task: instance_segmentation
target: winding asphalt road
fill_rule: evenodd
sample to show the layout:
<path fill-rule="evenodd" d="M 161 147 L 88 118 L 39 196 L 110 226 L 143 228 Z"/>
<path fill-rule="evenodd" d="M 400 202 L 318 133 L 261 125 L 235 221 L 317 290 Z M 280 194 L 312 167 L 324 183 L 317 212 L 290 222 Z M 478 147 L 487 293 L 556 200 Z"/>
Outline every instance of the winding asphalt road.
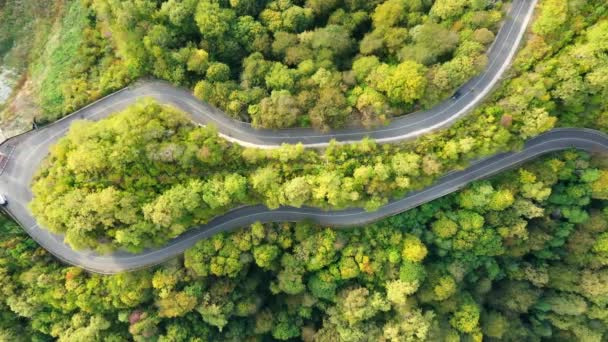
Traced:
<path fill-rule="evenodd" d="M 0 146 L 0 150 L 11 157 L 0 175 L 0 193 L 6 194 L 9 200 L 6 210 L 40 245 L 61 260 L 97 273 L 110 274 L 155 265 L 180 254 L 199 240 L 222 231 L 227 231 L 256 222 L 297 221 L 306 220 L 335 227 L 361 225 L 402 212 L 455 191 L 476 180 L 488 177 L 546 153 L 575 147 L 590 152 L 608 152 L 608 136 L 597 131 L 582 129 L 557 129 L 530 140 L 522 151 L 501 154 L 476 162 L 465 170 L 450 173 L 431 186 L 400 199 L 392 201 L 375 212 L 366 212 L 361 209 L 329 211 L 305 207 L 301 208 L 283 207 L 272 211 L 262 206 L 250 206 L 236 209 L 186 233 L 160 248 L 133 254 L 120 251 L 107 255 L 100 255 L 92 251 L 75 251 L 63 242 L 63 236 L 51 233 L 39 226 L 26 207 L 33 197 L 29 188 L 33 175 L 53 144 L 66 133 L 73 121 L 80 119 L 98 120 L 126 107 L 140 98 L 152 97 L 163 103 L 172 105 L 190 114 L 195 122 L 201 124 L 214 124 L 225 138 L 241 145 L 262 148 L 276 147 L 283 143 L 302 143 L 307 147 L 324 147 L 333 139 L 341 143 L 358 141 L 365 137 L 370 137 L 381 143 L 404 141 L 450 125 L 480 103 L 501 78 L 513 59 L 532 15 L 537 0 L 514 0 L 508 16 L 489 52 L 489 63 L 484 73 L 466 83 L 461 89 L 462 95 L 456 100 L 448 100 L 428 111 L 414 113 L 394 120 L 390 125 L 374 130 L 352 129 L 321 133 L 309 129 L 269 130 L 257 130 L 245 123 L 234 121 L 215 108 L 200 102 L 187 90 L 174 87 L 162 81 L 141 82 L 102 99 L 46 127 L 8 140 Z"/>
<path fill-rule="evenodd" d="M 192 230 L 173 240 L 161 248 L 148 250 L 138 254 L 118 252 L 108 255 L 100 255 L 92 251 L 75 251 L 65 244 L 61 235 L 54 234 L 38 226 L 26 207 L 31 198 L 31 194 L 24 179 L 31 179 L 31 175 L 37 164 L 33 164 L 31 168 L 25 167 L 18 163 L 10 163 L 0 179 L 0 191 L 9 195 L 8 211 L 22 226 L 30 236 L 53 255 L 67 263 L 75 265 L 96 273 L 111 274 L 155 265 L 181 254 L 200 240 L 222 231 L 228 231 L 257 222 L 293 222 L 306 220 L 320 224 L 335 227 L 362 225 L 405 211 L 458 190 L 475 180 L 486 178 L 547 153 L 573 148 L 584 150 L 593 153 L 608 153 L 608 135 L 593 130 L 572 128 L 573 129 L 556 129 L 528 141 L 524 149 L 518 152 L 502 153 L 475 163 L 465 170 L 450 173 L 430 187 L 409 194 L 403 198 L 392 201 L 375 212 L 367 212 L 361 209 L 351 209 L 336 211 L 325 211 L 315 208 L 305 207 L 301 208 L 283 207 L 272 211 L 261 205 L 244 207 L 234 210 Z M 28 160 L 22 156 L 15 155 L 18 160 Z"/>
<path fill-rule="evenodd" d="M 513 0 L 511 7 L 505 20 L 488 52 L 488 63 L 483 73 L 470 80 L 459 89 L 461 94 L 457 100 L 449 99 L 430 109 L 409 114 L 392 120 L 390 124 L 371 130 L 360 128 L 336 130 L 326 133 L 307 128 L 299 128 L 275 130 L 252 128 L 250 124 L 232 119 L 218 109 L 202 102 L 193 96 L 190 90 L 175 87 L 166 82 L 158 81 L 140 82 L 107 97 L 80 111 L 76 114 L 59 121 L 51 130 L 61 136 L 73 119 L 83 117 L 95 120 L 125 108 L 139 98 L 153 98 L 162 103 L 172 105 L 191 115 L 193 120 L 200 124 L 212 124 L 218 127 L 219 134 L 228 140 L 244 146 L 260 148 L 272 148 L 285 143 L 294 144 L 301 143 L 307 147 L 325 147 L 332 139 L 342 143 L 351 143 L 369 137 L 380 143 L 398 142 L 415 138 L 433 131 L 447 127 L 464 116 L 477 106 L 503 77 L 518 49 L 527 27 L 532 17 L 537 0 Z"/>

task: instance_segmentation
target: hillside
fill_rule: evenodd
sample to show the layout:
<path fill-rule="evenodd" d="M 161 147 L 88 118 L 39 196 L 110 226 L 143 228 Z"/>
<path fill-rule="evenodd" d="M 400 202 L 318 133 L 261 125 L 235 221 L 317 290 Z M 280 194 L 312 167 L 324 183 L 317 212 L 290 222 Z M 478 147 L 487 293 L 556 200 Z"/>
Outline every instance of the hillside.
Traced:
<path fill-rule="evenodd" d="M 487 66 L 486 53 L 504 19 L 511 3 L 491 0 L 151 0 L 0 1 L 0 65 L 15 71 L 7 83 L 15 89 L 3 109 L 3 127 L 24 127 L 34 115 L 46 127 L 11 140 L 12 156 L 0 173 L 0 193 L 9 201 L 1 207 L 21 225 L 0 214 L 0 341 L 204 342 L 209 341 L 401 342 L 564 341 L 603 342 L 608 339 L 608 162 L 603 152 L 608 148 L 608 7 L 605 0 L 540 0 L 520 46 L 516 46 L 517 57 L 497 75 L 482 103 L 459 97 L 472 111 L 438 131 L 422 117 L 420 138 L 382 143 L 371 139 L 332 141 L 320 148 L 287 127 L 310 127 L 307 132 L 332 138 L 336 127 L 393 128 L 386 122 L 449 98 L 461 84 Z M 216 126 L 200 118 L 213 109 L 200 102 L 216 105 L 234 119 L 251 122 L 258 134 L 295 136 L 303 143 L 262 145 L 256 136 L 243 133 L 244 125 L 215 112 Z M 50 123 L 141 78 L 161 78 L 143 81 L 60 122 Z M 384 204 L 409 195 L 425 199 L 378 216 Z M 301 212 L 338 220 L 301 221 Z M 175 107 L 160 103 L 173 96 Z M 222 134 L 226 124 L 236 129 Z M 155 99 L 143 98 L 156 90 Z"/>

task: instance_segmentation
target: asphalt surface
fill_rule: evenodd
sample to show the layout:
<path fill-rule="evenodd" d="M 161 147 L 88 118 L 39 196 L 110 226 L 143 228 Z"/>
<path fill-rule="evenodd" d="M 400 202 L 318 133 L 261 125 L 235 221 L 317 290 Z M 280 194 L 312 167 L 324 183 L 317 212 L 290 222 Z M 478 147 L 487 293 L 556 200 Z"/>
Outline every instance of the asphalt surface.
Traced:
<path fill-rule="evenodd" d="M 309 129 L 255 130 L 249 124 L 232 120 L 220 111 L 199 101 L 187 90 L 174 87 L 163 81 L 141 82 L 102 99 L 46 127 L 8 140 L 0 146 L 0 151 L 10 155 L 9 161 L 0 175 L 0 192 L 8 196 L 9 204 L 5 209 L 24 229 L 40 245 L 61 260 L 94 272 L 108 274 L 155 265 L 180 254 L 199 240 L 221 231 L 227 231 L 257 222 L 309 220 L 324 225 L 336 227 L 362 225 L 412 208 L 460 189 L 472 181 L 490 176 L 542 154 L 567 148 L 577 148 L 593 152 L 604 152 L 608 150 L 608 137 L 599 132 L 579 129 L 555 130 L 530 141 L 522 152 L 501 154 L 476 163 L 466 170 L 450 173 L 432 186 L 391 202 L 374 212 L 366 212 L 360 209 L 328 211 L 312 208 L 280 208 L 272 211 L 262 206 L 243 207 L 216 218 L 209 223 L 191 230 L 162 247 L 134 255 L 123 252 L 116 252 L 110 255 L 100 255 L 91 251 L 75 251 L 63 242 L 63 236 L 51 233 L 39 226 L 26 207 L 32 198 L 30 187 L 32 177 L 53 144 L 66 133 L 73 121 L 79 119 L 98 120 L 124 108 L 141 98 L 152 97 L 163 103 L 172 105 L 188 113 L 197 124 L 214 124 L 222 136 L 238 144 L 262 148 L 271 148 L 286 143 L 302 143 L 307 147 L 324 147 L 333 139 L 343 143 L 358 141 L 365 137 L 370 137 L 381 143 L 404 141 L 450 125 L 480 103 L 501 78 L 515 54 L 532 15 L 537 0 L 514 0 L 508 15 L 489 52 L 489 62 L 484 72 L 461 87 L 461 96 L 455 100 L 448 100 L 430 110 L 411 114 L 394 120 L 391 124 L 374 130 L 356 129 L 340 130 L 324 133 Z"/>

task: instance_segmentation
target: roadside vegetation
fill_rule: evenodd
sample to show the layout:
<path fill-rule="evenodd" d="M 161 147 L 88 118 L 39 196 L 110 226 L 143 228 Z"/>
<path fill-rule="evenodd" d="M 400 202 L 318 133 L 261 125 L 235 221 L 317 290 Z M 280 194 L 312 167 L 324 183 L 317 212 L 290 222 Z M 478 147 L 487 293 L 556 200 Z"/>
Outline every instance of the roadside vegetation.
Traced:
<path fill-rule="evenodd" d="M 62 15 L 59 19 L 39 58 L 34 61 L 30 68 L 30 75 L 37 91 L 37 102 L 42 111 L 38 118 L 40 123 L 51 122 L 78 109 L 109 92 L 117 90 L 127 85 L 129 78 L 117 69 L 122 65 L 120 59 L 116 57 L 107 40 L 103 39 L 96 25 L 94 14 L 83 1 L 70 1 L 66 6 Z"/>
<path fill-rule="evenodd" d="M 0 108 L 1 126 L 6 138 L 31 129 L 33 120 L 42 123 L 53 121 L 112 91 L 119 89 L 128 84 L 129 80 L 123 73 L 116 72 L 121 62 L 116 56 L 108 41 L 102 38 L 92 11 L 81 0 L 26 0 L 20 1 L 8 0 L 0 3 L 0 65 L 18 74 L 11 98 Z"/>
<path fill-rule="evenodd" d="M 417 108 L 431 106 L 484 67 L 484 52 L 499 24 L 507 4 L 482 0 L 455 2 L 451 7 L 447 1 L 365 1 L 330 2 L 322 6 L 314 2 L 225 2 L 169 1 L 159 5 L 150 1 L 51 1 L 44 6 L 24 2 L 19 8 L 10 1 L 0 10 L 7 17 L 3 40 L 4 51 L 13 42 L 22 42 L 26 32 L 34 35 L 35 49 L 13 47 L 12 51 L 29 51 L 29 58 L 15 52 L 18 61 L 32 60 L 26 90 L 17 103 L 4 113 L 7 122 L 24 112 L 36 112 L 40 123 L 52 121 L 143 76 L 156 76 L 193 89 L 196 95 L 238 118 L 252 121 L 257 127 L 313 126 L 319 128 L 339 127 L 345 124 L 374 125 Z M 601 42 L 605 37 L 599 27 L 593 37 L 588 38 L 587 29 L 606 18 L 606 4 L 599 0 L 587 1 L 548 0 L 540 2 L 537 19 L 510 75 L 513 79 L 496 91 L 491 115 L 516 132 L 525 119 L 536 122 L 537 130 L 525 129 L 528 137 L 557 123 L 552 117 L 563 118 L 563 124 L 591 126 L 605 121 L 604 89 L 605 48 Z M 32 27 L 23 23 L 28 16 L 19 13 L 39 13 L 26 6 L 39 6 L 59 19 L 32 28 L 26 31 L 6 29 L 10 27 Z M 488 118 L 479 112 L 461 126 L 475 127 L 475 121 L 483 126 Z M 397 8 L 407 8 L 408 15 L 401 17 L 389 16 Z M 212 19 L 222 15 L 227 17 L 216 28 Z M 344 54 L 332 50 L 344 47 Z M 323 41 L 331 42 L 330 46 L 321 46 Z"/>
<path fill-rule="evenodd" d="M 41 223 L 53 231 L 66 234 L 66 240 L 75 248 L 125 247 L 135 252 L 151 245 L 161 245 L 196 225 L 239 205 L 262 202 L 272 209 L 282 205 L 300 206 L 309 205 L 325 208 L 340 208 L 360 206 L 373 210 L 390 199 L 429 184 L 444 170 L 456 166 L 447 155 L 438 156 L 409 150 L 398 145 L 381 146 L 369 140 L 346 146 L 334 145 L 322 152 L 304 149 L 301 145 L 287 145 L 275 150 L 246 149 L 222 140 L 212 127 L 200 127 L 192 124 L 184 113 L 148 100 L 135 105 L 100 122 L 79 122 L 73 125 L 68 134 L 52 147 L 50 155 L 37 175 L 33 187 L 34 199 L 30 207 Z M 462 144 L 474 144 L 472 140 Z"/>
<path fill-rule="evenodd" d="M 68 93 L 69 88 L 78 86 L 73 77 L 78 73 L 79 65 L 84 62 L 79 52 L 84 43 L 85 37 L 89 29 L 88 25 L 87 10 L 76 0 L 64 8 L 63 18 L 60 17 L 39 58 L 34 61 L 31 67 L 31 77 L 36 83 L 35 88 L 39 91 L 38 100 L 40 107 L 44 109 L 45 115 L 51 121 L 70 111 L 78 108 L 71 105 Z M 78 96 L 85 97 L 89 90 L 83 88 Z M 81 106 L 87 102 L 78 104 Z"/>
<path fill-rule="evenodd" d="M 196 341 L 302 340 L 307 341 L 427 341 L 492 340 L 523 341 L 557 340 L 566 341 L 604 341 L 607 333 L 608 301 L 606 264 L 608 255 L 608 169 L 604 160 L 593 160 L 586 154 L 572 151 L 553 155 L 487 181 L 476 182 L 462 191 L 366 227 L 340 230 L 306 224 L 256 224 L 233 233 L 223 233 L 202 241 L 179 258 L 153 269 L 110 276 L 92 275 L 80 269 L 60 264 L 12 224 L 3 223 L 0 238 L 0 310 L 0 337 L 11 341 L 56 339 L 60 341 L 123 340 Z"/>
<path fill-rule="evenodd" d="M 220 138 L 214 128 L 196 126 L 180 111 L 146 100 L 99 122 L 79 122 L 74 124 L 67 135 L 51 148 L 50 154 L 38 172 L 32 187 L 34 198 L 30 206 L 40 223 L 54 232 L 66 234 L 66 241 L 74 248 L 96 248 L 100 251 L 117 248 L 139 251 L 146 247 L 162 245 L 170 239 L 239 205 L 263 203 L 270 208 L 286 205 L 298 207 L 305 205 L 329 209 L 336 209 L 356 206 L 374 210 L 392 199 L 428 185 L 445 172 L 464 166 L 464 162 L 482 153 L 490 153 L 500 143 L 515 139 L 503 128 L 486 140 L 470 136 L 446 145 L 438 152 L 436 143 L 425 145 L 379 145 L 370 140 L 348 145 L 333 144 L 323 151 L 305 149 L 300 145 L 285 145 L 278 149 L 266 150 L 239 147 Z"/>
<path fill-rule="evenodd" d="M 44 53 L 33 70 L 33 79 L 40 84 L 41 121 L 52 121 L 142 76 L 152 76 L 168 80 L 175 84 L 192 88 L 199 98 L 219 107 L 234 117 L 252 122 L 257 127 L 311 126 L 322 129 L 354 124 L 372 126 L 409 111 L 432 106 L 485 66 L 485 49 L 492 41 L 507 5 L 483 0 L 469 1 L 342 1 L 319 2 L 266 1 L 258 2 L 168 1 L 161 5 L 148 1 L 125 1 L 92 0 L 71 2 L 63 11 L 63 23 L 46 45 Z M 600 100 L 605 96 L 606 40 L 606 4 L 599 0 L 587 1 L 548 0 L 540 2 L 536 19 L 509 75 L 511 79 L 495 92 L 488 112 L 512 132 L 532 136 L 555 125 L 559 118 L 564 125 L 605 125 L 606 104 Z M 479 110 L 462 127 L 489 120 Z M 522 127 L 527 119 L 534 128 Z"/>
<path fill-rule="evenodd" d="M 13 69 L 24 69 L 39 44 L 43 44 L 46 39 L 49 29 L 52 23 L 51 19 L 56 15 L 62 2 L 50 0 L 28 1 L 6 0 L 0 4 L 0 65 Z"/>
<path fill-rule="evenodd" d="M 134 77 L 150 75 L 167 80 L 175 84 L 192 88 L 197 96 L 239 119 L 250 121 L 257 127 L 278 128 L 296 126 L 312 126 L 319 129 L 342 127 L 351 122 L 373 125 L 387 121 L 390 117 L 407 113 L 422 107 L 428 107 L 447 97 L 460 85 L 484 68 L 486 61 L 485 53 L 503 17 L 503 3 L 483 0 L 453 2 L 444 0 L 304 1 L 169 1 L 159 4 L 154 1 L 127 1 L 91 0 L 84 2 L 96 19 L 98 29 L 121 57 L 121 64 L 112 66 L 114 72 Z"/>
<path fill-rule="evenodd" d="M 30 129 L 32 118 L 36 114 L 34 110 L 27 110 L 24 105 L 15 106 L 16 93 L 27 83 L 27 74 L 30 61 L 36 59 L 48 38 L 53 26 L 54 19 L 61 11 L 63 1 L 42 0 L 38 1 L 25 1 L 8 0 L 0 2 L 0 126 L 1 130 L 0 140 Z"/>
<path fill-rule="evenodd" d="M 437 103 L 484 66 L 484 52 L 499 24 L 507 4 L 486 1 L 436 2 L 398 0 L 332 2 L 322 6 L 314 2 L 223 2 L 171 1 L 163 3 L 97 0 L 93 1 L 71 1 L 62 6 L 60 20 L 50 30 L 51 36 L 36 55 L 29 77 L 37 86 L 23 100 L 35 97 L 39 123 L 52 121 L 143 76 L 156 76 L 193 89 L 196 95 L 240 119 L 252 121 L 257 127 L 313 126 L 319 128 L 339 127 L 345 124 L 375 125 L 395 115 Z M 463 134 L 459 127 L 486 126 L 486 120 L 496 120 L 513 132 L 531 136 L 556 124 L 577 125 L 605 125 L 603 97 L 606 82 L 602 82 L 605 62 L 604 30 L 598 27 L 590 37 L 587 33 L 589 26 L 599 26 L 606 16 L 606 4 L 599 0 L 587 1 L 548 0 L 540 2 L 537 16 L 526 43 L 510 73 L 511 79 L 494 94 L 494 107 L 489 109 L 491 119 L 481 110 L 446 135 L 446 141 Z M 416 8 L 403 17 L 391 17 L 394 8 Z M 342 47 L 340 37 L 349 43 L 344 55 L 332 50 Z M 212 19 L 225 14 L 224 24 L 216 27 Z M 331 46 L 306 46 L 318 41 L 329 41 Z M 289 63 L 288 53 L 296 55 L 297 63 Z M 411 101 L 395 101 L 409 96 L 418 97 Z M 522 128 L 526 119 L 534 128 Z M 302 28 L 289 28 L 301 21 Z M 436 50 L 446 46 L 451 48 L 445 51 Z"/>
<path fill-rule="evenodd" d="M 43 167 L 33 187 L 35 198 L 31 206 L 41 223 L 53 231 L 67 234 L 67 241 L 76 248 L 97 248 L 101 250 L 123 247 L 133 251 L 159 244 L 238 205 L 262 202 L 273 209 L 281 205 L 299 206 L 304 205 L 335 209 L 356 206 L 374 210 L 391 199 L 428 185 L 439 176 L 453 169 L 465 167 L 469 160 L 519 146 L 526 140 L 556 126 L 560 112 L 564 122 L 606 129 L 606 103 L 600 100 L 608 93 L 607 83 L 601 82 L 607 59 L 608 20 L 600 20 L 571 38 L 573 44 L 554 51 L 546 47 L 544 57 L 532 66 L 525 66 L 523 57 L 530 53 L 529 47 L 525 48 L 516 64 L 515 75 L 494 97 L 492 101 L 476 110 L 475 114 L 443 132 L 423 137 L 410 144 L 380 146 L 368 140 L 348 146 L 333 145 L 323 151 L 305 150 L 300 146 L 286 146 L 271 152 L 233 146 L 219 138 L 212 128 L 196 127 L 187 120 L 186 114 L 149 102 L 143 102 L 105 121 L 78 125 L 52 150 L 50 158 Z M 551 12 L 552 2 L 547 2 L 533 28 L 550 36 L 557 24 L 548 25 L 542 14 Z M 599 9 L 579 6 L 578 11 L 590 10 L 597 15 Z M 558 69 L 565 73 L 551 79 Z M 536 38 L 528 44 L 539 44 Z M 103 199 L 107 206 L 98 206 Z"/>
<path fill-rule="evenodd" d="M 302 223 L 258 224 L 201 241 L 178 259 L 148 270 L 111 276 L 92 275 L 77 268 L 61 265 L 7 220 L 0 228 L 0 340 L 120 341 L 243 340 L 366 341 L 483 341 L 604 341 L 608 336 L 608 164 L 583 153 L 572 151 L 552 155 L 415 209 L 368 226 L 342 230 Z M 337 208 L 359 206 L 372 210 L 390 199 L 427 185 L 447 171 L 466 166 L 468 160 L 521 146 L 523 141 L 557 126 L 585 126 L 608 131 L 608 6 L 602 1 L 543 0 L 527 41 L 506 80 L 485 105 L 450 128 L 403 145 L 379 145 L 371 141 L 314 151 L 291 145 L 268 151 L 242 148 L 220 139 L 212 127 L 192 126 L 184 113 L 145 100 L 99 123 L 79 122 L 53 149 L 35 179 L 32 209 L 42 225 L 62 234 L 73 248 L 93 248 L 102 252 L 120 248 L 135 251 L 158 245 L 235 206 L 250 203 Z M 147 1 L 86 1 L 79 4 L 100 39 L 93 57 L 103 51 L 105 59 L 87 59 L 74 108 L 140 75 L 155 75 L 193 88 L 202 99 L 229 101 L 223 105 L 232 114 L 274 128 L 288 123 L 324 128 L 341 122 L 314 119 L 312 110 L 298 112 L 300 95 L 291 103 L 284 89 L 267 88 L 266 76 L 276 74 L 272 84 L 290 85 L 280 70 L 302 70 L 286 60 L 288 53 L 306 53 L 301 34 L 277 56 L 273 45 L 246 69 L 247 49 L 228 55 L 242 40 L 233 40 L 235 27 L 269 34 L 267 21 L 253 21 L 239 27 L 244 13 L 271 11 L 279 26 L 318 5 L 335 4 L 312 21 L 311 32 L 328 30 L 330 20 L 352 20 L 357 12 L 344 10 L 344 17 L 332 14 L 349 6 L 384 6 L 373 1 L 275 1 L 277 2 L 235 1 L 191 1 L 168 1 L 159 7 Z M 324 64 L 318 57 L 336 61 L 331 53 L 314 55 L 309 84 L 294 76 L 290 91 L 313 92 L 312 109 L 320 103 L 338 118 L 345 113 L 322 103 L 321 83 L 349 73 L 348 66 Z M 375 31 L 372 11 L 372 15 L 351 58 L 355 83 L 350 94 L 340 86 L 334 88 L 356 112 L 355 87 L 370 89 L 371 85 L 356 77 L 354 60 L 378 61 L 377 69 L 398 70 L 401 64 L 425 63 L 394 59 L 381 37 L 383 53 L 362 56 L 361 45 Z M 423 2 L 423 26 L 440 4 L 455 4 L 467 10 L 485 1 Z M 466 29 L 465 12 L 455 20 L 439 19 L 439 26 L 461 34 Z M 458 58 L 453 54 L 423 67 L 425 76 Z M 377 110 L 367 117 L 361 111 L 359 123 L 383 122 Z M 265 74 L 255 83 L 242 83 L 245 71 Z M 406 109 L 426 105 L 427 87 L 423 95 Z M 416 32 L 408 17 L 396 27 Z M 64 91 L 55 105 L 69 111 Z M 223 26 L 212 18 L 234 19 L 235 26 Z M 260 98 L 231 95 L 248 93 L 250 84 Z M 290 122 L 282 115 L 293 110 L 300 115 Z M 418 1 L 388 1 L 382 3 L 409 5 Z M 97 82 L 105 71 L 113 82 Z M 277 104 L 288 105 L 289 111 L 278 110 Z M 201 33 L 200 23 L 213 24 Z M 390 95 L 374 88 L 383 99 Z"/>

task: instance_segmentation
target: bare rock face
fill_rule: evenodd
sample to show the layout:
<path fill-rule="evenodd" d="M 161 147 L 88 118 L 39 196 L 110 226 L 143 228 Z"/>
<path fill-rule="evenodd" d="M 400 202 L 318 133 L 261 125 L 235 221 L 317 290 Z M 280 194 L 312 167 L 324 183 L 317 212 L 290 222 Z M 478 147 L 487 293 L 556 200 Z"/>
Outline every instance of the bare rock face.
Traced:
<path fill-rule="evenodd" d="M 9 89 L 0 90 L 0 142 L 14 136 L 28 131 L 32 129 L 32 124 L 37 114 L 40 113 L 40 109 L 35 100 L 37 97 L 35 96 L 33 82 L 22 76 L 21 80 L 16 80 L 13 86 Z M 0 75 L 0 88 L 2 88 L 2 80 Z M 2 98 L 6 93 L 6 99 L 2 102 Z"/>
<path fill-rule="evenodd" d="M 17 74 L 11 69 L 0 67 L 0 105 L 4 104 L 9 98 L 11 94 L 16 83 Z"/>

